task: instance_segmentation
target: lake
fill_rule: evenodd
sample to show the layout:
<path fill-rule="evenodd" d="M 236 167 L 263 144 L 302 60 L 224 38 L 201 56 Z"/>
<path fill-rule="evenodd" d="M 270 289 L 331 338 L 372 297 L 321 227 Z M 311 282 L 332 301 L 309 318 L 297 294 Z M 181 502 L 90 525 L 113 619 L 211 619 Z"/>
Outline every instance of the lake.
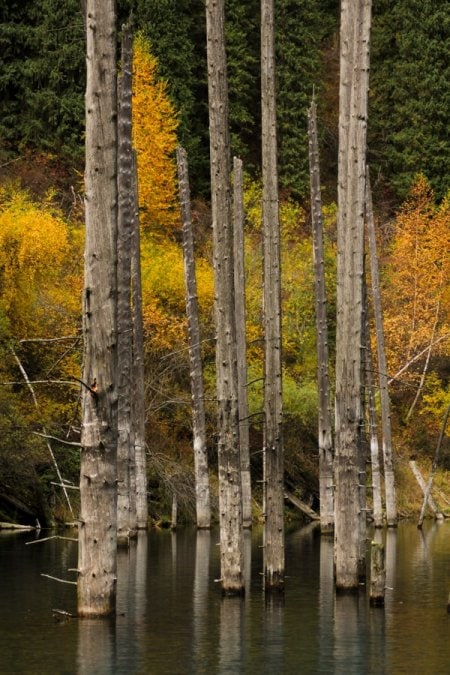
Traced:
<path fill-rule="evenodd" d="M 335 597 L 333 586 L 333 541 L 320 537 L 317 527 L 309 526 L 286 533 L 286 590 L 284 598 L 277 596 L 266 599 L 261 589 L 262 537 L 259 528 L 246 535 L 246 598 L 222 598 L 216 579 L 220 576 L 219 564 L 218 531 L 197 532 L 192 528 L 142 533 L 130 550 L 118 552 L 118 615 L 116 620 L 54 620 L 51 609 L 76 612 L 76 587 L 41 577 L 42 573 L 73 580 L 73 573 L 66 571 L 77 564 L 76 542 L 55 539 L 26 546 L 37 534 L 0 532 L 0 673 L 55 674 L 209 674 L 331 674 L 354 675 L 377 674 L 440 675 L 450 673 L 450 617 L 446 611 L 450 582 L 450 523 L 426 523 L 421 532 L 411 523 L 401 523 L 397 530 L 385 532 L 387 575 L 386 608 L 370 608 L 363 586 L 359 595 Z"/>

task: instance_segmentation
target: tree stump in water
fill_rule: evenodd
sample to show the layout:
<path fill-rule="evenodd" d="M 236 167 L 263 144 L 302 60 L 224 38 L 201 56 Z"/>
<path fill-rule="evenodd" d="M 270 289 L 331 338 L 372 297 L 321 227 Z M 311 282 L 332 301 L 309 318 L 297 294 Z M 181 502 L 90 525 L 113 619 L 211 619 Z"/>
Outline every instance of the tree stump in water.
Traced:
<path fill-rule="evenodd" d="M 371 563 L 370 586 L 370 606 L 384 606 L 385 598 L 385 583 L 386 579 L 385 560 L 385 551 L 383 545 L 372 541 L 371 548 Z"/>

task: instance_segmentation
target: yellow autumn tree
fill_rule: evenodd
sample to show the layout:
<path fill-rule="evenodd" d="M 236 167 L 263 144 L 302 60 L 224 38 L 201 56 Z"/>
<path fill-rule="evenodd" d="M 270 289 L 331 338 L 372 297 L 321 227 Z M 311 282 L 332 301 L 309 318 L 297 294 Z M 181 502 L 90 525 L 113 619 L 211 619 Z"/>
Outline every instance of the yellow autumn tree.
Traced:
<path fill-rule="evenodd" d="M 152 227 L 153 231 L 170 231 L 179 224 L 179 213 L 176 201 L 177 197 L 176 169 L 174 155 L 177 141 L 176 134 L 178 123 L 175 109 L 169 98 L 167 84 L 157 77 L 157 60 L 151 53 L 150 42 L 142 35 L 138 35 L 134 42 L 133 77 L 133 125 L 134 145 L 137 151 L 139 184 L 139 199 L 141 222 L 144 228 Z"/>
<path fill-rule="evenodd" d="M 408 431 L 402 430 L 402 443 L 424 448 L 433 443 L 439 429 L 445 409 L 449 400 L 449 392 L 445 386 L 446 372 L 450 351 L 450 203 L 448 196 L 439 206 L 435 202 L 434 196 L 426 177 L 419 175 L 410 194 L 394 221 L 394 234 L 391 241 L 383 286 L 384 322 L 388 368 L 388 373 L 396 376 L 392 389 L 394 399 L 403 420 L 408 426 Z"/>
<path fill-rule="evenodd" d="M 400 211 L 394 223 L 394 233 L 389 252 L 389 260 L 384 286 L 385 328 L 389 371 L 394 374 L 411 361 L 417 363 L 424 359 L 430 344 L 434 354 L 448 353 L 450 326 L 450 201 L 448 197 L 439 205 L 435 204 L 433 193 L 426 178 L 421 174 L 417 179 L 406 202 Z"/>
<path fill-rule="evenodd" d="M 81 291 L 81 239 L 76 233 L 72 238 L 69 226 L 52 204 L 51 194 L 40 204 L 33 202 L 28 194 L 16 186 L 0 187 L 0 309 L 3 315 L 8 317 L 12 332 L 16 337 L 21 338 L 57 332 L 62 335 L 66 329 L 74 331 L 74 318 L 79 314 Z M 74 255 L 74 247 L 78 249 L 79 256 Z"/>

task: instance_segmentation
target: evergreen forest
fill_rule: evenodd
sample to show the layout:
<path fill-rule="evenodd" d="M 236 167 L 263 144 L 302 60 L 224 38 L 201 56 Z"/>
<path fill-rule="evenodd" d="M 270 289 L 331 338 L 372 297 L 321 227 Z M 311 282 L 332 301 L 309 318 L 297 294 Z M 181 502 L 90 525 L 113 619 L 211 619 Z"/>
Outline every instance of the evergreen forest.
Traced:
<path fill-rule="evenodd" d="M 84 236 L 84 154 L 85 30 L 80 0 L 0 0 L 0 521 L 46 525 L 73 520 L 60 477 L 76 486 L 79 478 L 80 388 L 83 348 L 81 321 Z M 450 16 L 448 0 L 378 0 L 373 7 L 369 103 L 368 154 L 372 182 L 392 420 L 399 516 L 411 516 L 422 498 L 411 472 L 411 460 L 427 475 L 450 398 L 450 148 L 448 112 L 450 97 Z M 145 405 L 149 514 L 153 523 L 169 523 L 173 494 L 177 497 L 180 520 L 195 521 L 195 497 L 189 353 L 183 270 L 183 251 L 175 150 L 180 144 L 186 149 L 189 161 L 206 413 L 206 429 L 214 516 L 217 512 L 214 291 L 211 222 L 205 3 L 200 0 L 118 0 L 119 27 L 132 13 L 134 30 L 133 139 L 137 154 L 145 359 Z M 330 383 L 334 382 L 336 322 L 336 235 L 339 90 L 339 4 L 337 0 L 275 0 L 278 158 L 280 198 L 285 486 L 288 492 L 318 511 L 317 361 L 307 115 L 312 97 L 317 101 L 323 208 Z M 242 159 L 244 170 L 245 254 L 249 430 L 254 520 L 261 518 L 263 374 L 262 283 L 260 2 L 225 0 L 229 90 L 231 153 Z M 448 426 L 442 447 L 436 486 L 446 492 L 450 464 Z M 374 324 L 369 292 L 369 324 Z M 72 504 L 77 504 L 76 491 L 69 491 Z M 288 518 L 298 516 L 286 506 Z"/>

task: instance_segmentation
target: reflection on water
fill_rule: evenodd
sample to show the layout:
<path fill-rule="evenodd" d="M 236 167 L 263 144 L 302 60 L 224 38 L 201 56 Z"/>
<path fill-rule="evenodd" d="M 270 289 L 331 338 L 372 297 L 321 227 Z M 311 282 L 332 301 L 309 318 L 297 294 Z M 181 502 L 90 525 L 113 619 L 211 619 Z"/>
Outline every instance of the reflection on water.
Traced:
<path fill-rule="evenodd" d="M 75 588 L 42 578 L 41 572 L 65 578 L 70 576 L 67 570 L 76 566 L 76 544 L 58 539 L 25 547 L 33 534 L 0 533 L 0 673 L 56 673 L 64 675 L 127 674 L 174 675 L 193 674 L 281 673 L 366 675 L 414 673 L 443 674 L 450 671 L 450 620 L 445 611 L 450 582 L 450 523 L 428 524 L 421 533 L 414 525 L 403 524 L 396 530 L 368 534 L 382 538 L 386 551 L 386 609 L 370 607 L 363 587 L 359 595 L 335 597 L 333 582 L 333 539 L 321 536 L 313 525 L 286 535 L 286 595 L 263 596 L 261 576 L 262 565 L 261 532 L 245 532 L 245 598 L 222 598 L 217 582 L 220 570 L 217 532 L 187 530 L 141 533 L 128 549 L 120 549 L 118 557 L 117 617 L 115 621 L 73 620 L 54 622 L 52 608 L 75 611 Z"/>

